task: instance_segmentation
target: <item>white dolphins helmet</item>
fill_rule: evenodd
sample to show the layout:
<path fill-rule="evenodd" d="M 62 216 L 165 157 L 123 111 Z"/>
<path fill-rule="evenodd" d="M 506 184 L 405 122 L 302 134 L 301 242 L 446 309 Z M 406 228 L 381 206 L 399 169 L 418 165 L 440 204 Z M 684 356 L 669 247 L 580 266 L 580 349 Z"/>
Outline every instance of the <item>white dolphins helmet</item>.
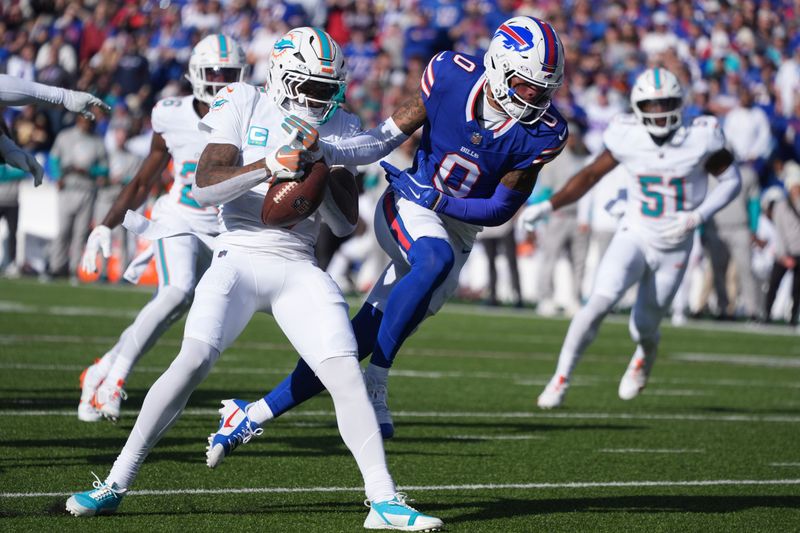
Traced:
<path fill-rule="evenodd" d="M 232 83 L 244 81 L 248 70 L 245 54 L 241 46 L 229 36 L 222 34 L 214 34 L 203 38 L 192 50 L 186 77 L 192 85 L 194 98 L 210 105 L 219 90 Z"/>
<path fill-rule="evenodd" d="M 267 87 L 268 93 L 285 113 L 294 114 L 315 125 L 323 124 L 330 118 L 344 101 L 346 71 L 343 52 L 338 44 L 322 29 L 311 27 L 300 27 L 291 30 L 276 41 L 270 59 Z"/>
<path fill-rule="evenodd" d="M 560 39 L 551 25 L 536 18 L 525 16 L 516 16 L 503 23 L 494 34 L 484 58 L 484 63 L 489 87 L 495 99 L 509 116 L 525 124 L 534 124 L 549 107 L 553 93 L 562 85 L 564 76 L 564 50 Z M 537 101 L 533 103 L 526 102 L 516 94 L 509 82 L 513 76 L 519 77 L 543 90 Z"/>
<path fill-rule="evenodd" d="M 634 113 L 644 125 L 648 132 L 655 137 L 665 137 L 682 125 L 683 92 L 676 75 L 663 68 L 657 67 L 645 71 L 638 76 L 631 92 L 631 105 Z M 665 111 L 646 111 L 642 108 L 655 101 L 661 101 Z M 665 118 L 665 123 L 659 126 L 658 121 Z"/>

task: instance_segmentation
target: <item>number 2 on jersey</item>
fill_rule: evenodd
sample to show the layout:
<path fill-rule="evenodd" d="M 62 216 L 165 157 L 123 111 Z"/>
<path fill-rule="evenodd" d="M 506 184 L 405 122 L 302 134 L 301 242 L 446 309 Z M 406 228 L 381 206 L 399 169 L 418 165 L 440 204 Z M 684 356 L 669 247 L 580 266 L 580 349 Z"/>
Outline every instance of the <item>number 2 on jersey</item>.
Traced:
<path fill-rule="evenodd" d="M 641 210 L 642 214 L 649 217 L 657 218 L 663 216 L 665 209 L 665 197 L 663 193 L 652 188 L 664 185 L 674 188 L 675 192 L 675 211 L 685 211 L 685 183 L 684 178 L 679 177 L 671 178 L 664 183 L 662 176 L 645 175 L 639 177 L 639 181 L 643 195 L 647 197 L 648 201 L 642 203 Z"/>

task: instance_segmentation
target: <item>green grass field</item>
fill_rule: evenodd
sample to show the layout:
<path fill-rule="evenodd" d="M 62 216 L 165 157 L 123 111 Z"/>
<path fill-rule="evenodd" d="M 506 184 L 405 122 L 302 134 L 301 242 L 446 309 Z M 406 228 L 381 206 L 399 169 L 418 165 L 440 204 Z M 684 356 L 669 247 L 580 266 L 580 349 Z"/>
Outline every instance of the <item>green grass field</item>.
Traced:
<path fill-rule="evenodd" d="M 551 412 L 538 411 L 534 400 L 552 372 L 568 321 L 536 319 L 530 312 L 490 312 L 481 308 L 451 305 L 425 324 L 400 352 L 390 383 L 397 436 L 386 445 L 391 471 L 421 509 L 444 519 L 448 531 L 478 532 L 579 531 L 800 531 L 800 343 L 797 336 L 758 332 L 744 326 L 663 328 L 662 352 L 647 390 L 633 402 L 619 401 L 615 390 L 632 351 L 624 316 L 610 319 L 578 368 L 565 408 Z M 329 396 L 323 395 L 267 426 L 263 435 L 235 452 L 219 469 L 205 467 L 206 435 L 216 428 L 219 400 L 232 396 L 256 400 L 294 366 L 295 354 L 270 317 L 258 315 L 191 399 L 187 412 L 152 452 L 116 515 L 82 520 L 64 513 L 64 502 L 70 493 L 91 488 L 91 470 L 104 478 L 125 440 L 148 388 L 177 353 L 184 324 L 176 324 L 133 371 L 121 422 L 80 423 L 76 417 L 79 372 L 108 349 L 150 296 L 146 291 L 97 286 L 82 287 L 26 281 L 0 282 L 0 531 L 293 531 L 314 532 L 359 531 L 367 512 L 356 465 L 338 436 Z"/>

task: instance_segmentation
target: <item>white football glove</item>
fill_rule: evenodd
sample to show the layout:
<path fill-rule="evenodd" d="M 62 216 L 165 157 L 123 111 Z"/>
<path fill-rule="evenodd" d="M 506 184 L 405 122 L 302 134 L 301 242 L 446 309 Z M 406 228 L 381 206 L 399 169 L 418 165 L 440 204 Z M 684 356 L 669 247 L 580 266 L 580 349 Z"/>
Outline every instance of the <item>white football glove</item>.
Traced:
<path fill-rule="evenodd" d="M 703 221 L 701 215 L 696 211 L 682 211 L 676 213 L 675 218 L 662 230 L 662 237 L 668 242 L 679 244 L 699 226 Z"/>
<path fill-rule="evenodd" d="M 533 231 L 538 223 L 542 222 L 544 219 L 552 213 L 553 209 L 552 203 L 548 200 L 543 202 L 536 203 L 525 208 L 521 214 L 521 218 L 524 229 L 528 231 Z"/>
<path fill-rule="evenodd" d="M 72 112 L 78 113 L 91 120 L 95 120 L 95 116 L 89 109 L 93 106 L 97 106 L 106 112 L 110 112 L 111 108 L 101 100 L 91 94 L 84 92 L 68 90 L 64 89 L 63 106 L 68 110 Z"/>
<path fill-rule="evenodd" d="M 39 186 L 42 182 L 44 170 L 33 155 L 22 149 L 7 136 L 0 134 L 0 156 L 7 164 L 32 174 L 34 179 L 34 185 Z"/>
<path fill-rule="evenodd" d="M 102 252 L 103 257 L 107 259 L 111 254 L 111 229 L 104 225 L 98 225 L 93 229 L 88 238 L 83 256 L 81 261 L 83 270 L 87 273 L 94 273 L 97 271 L 96 258 L 98 253 Z"/>

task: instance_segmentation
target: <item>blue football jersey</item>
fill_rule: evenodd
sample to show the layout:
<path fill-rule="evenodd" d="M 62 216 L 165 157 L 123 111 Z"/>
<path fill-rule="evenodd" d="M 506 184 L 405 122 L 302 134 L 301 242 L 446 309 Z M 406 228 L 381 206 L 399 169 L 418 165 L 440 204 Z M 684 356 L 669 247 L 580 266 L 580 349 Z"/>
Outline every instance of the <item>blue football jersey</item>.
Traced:
<path fill-rule="evenodd" d="M 534 124 L 528 125 L 509 119 L 495 129 L 484 129 L 476 118 L 476 110 L 487 84 L 481 59 L 452 52 L 442 52 L 433 58 L 422 75 L 420 90 L 427 114 L 421 141 L 411 172 L 423 183 L 430 183 L 444 194 L 461 198 L 490 198 L 504 175 L 511 171 L 545 163 L 555 158 L 565 146 L 568 134 L 566 122 L 553 106 Z"/>

